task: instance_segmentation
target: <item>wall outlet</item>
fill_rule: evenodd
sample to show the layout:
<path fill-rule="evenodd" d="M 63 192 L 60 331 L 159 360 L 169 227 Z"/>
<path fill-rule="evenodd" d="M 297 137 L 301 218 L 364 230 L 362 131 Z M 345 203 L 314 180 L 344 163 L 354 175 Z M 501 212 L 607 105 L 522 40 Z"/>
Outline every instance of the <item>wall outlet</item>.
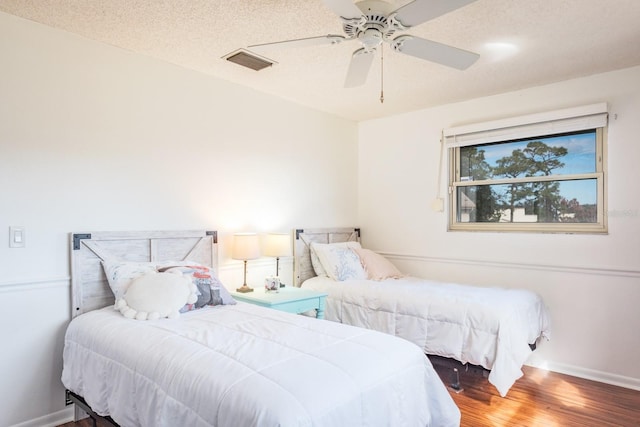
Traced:
<path fill-rule="evenodd" d="M 431 205 L 432 210 L 436 212 L 443 212 L 444 210 L 444 199 L 442 198 L 435 198 Z"/>
<path fill-rule="evenodd" d="M 25 247 L 26 243 L 26 232 L 25 227 L 21 226 L 9 226 L 9 248 L 20 248 Z"/>

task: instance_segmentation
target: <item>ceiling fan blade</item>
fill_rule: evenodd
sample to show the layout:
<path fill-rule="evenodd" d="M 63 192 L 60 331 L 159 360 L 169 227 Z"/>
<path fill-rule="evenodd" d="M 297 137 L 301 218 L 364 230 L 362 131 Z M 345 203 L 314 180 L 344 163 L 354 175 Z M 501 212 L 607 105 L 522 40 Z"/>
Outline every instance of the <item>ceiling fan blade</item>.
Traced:
<path fill-rule="evenodd" d="M 479 58 L 478 54 L 451 46 L 413 36 L 405 35 L 395 38 L 391 43 L 392 48 L 396 51 L 429 61 L 438 63 L 443 65 L 461 70 L 465 70 L 470 66 Z"/>
<path fill-rule="evenodd" d="M 477 0 L 416 0 L 403 6 L 396 10 L 395 20 L 400 22 L 405 27 L 412 27 L 421 24 L 476 1 Z"/>
<path fill-rule="evenodd" d="M 350 0 L 324 0 L 325 5 L 335 13 L 339 16 L 345 19 L 359 19 L 363 14 L 361 10 Z"/>
<path fill-rule="evenodd" d="M 350 88 L 362 85 L 365 83 L 375 55 L 375 50 L 367 51 L 363 48 L 361 48 L 353 52 L 344 86 L 346 88 Z"/>
<path fill-rule="evenodd" d="M 288 40 L 248 46 L 248 48 L 257 51 L 265 51 L 280 48 L 286 48 L 303 47 L 323 45 L 330 45 L 340 43 L 348 39 L 339 35 L 325 35 L 327 36 L 322 36 Z"/>

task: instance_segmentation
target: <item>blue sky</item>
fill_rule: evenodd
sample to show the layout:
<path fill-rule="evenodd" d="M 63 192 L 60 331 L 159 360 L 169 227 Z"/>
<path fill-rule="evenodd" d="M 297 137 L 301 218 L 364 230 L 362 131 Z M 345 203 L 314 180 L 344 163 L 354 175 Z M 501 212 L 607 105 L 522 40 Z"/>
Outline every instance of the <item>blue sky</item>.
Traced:
<path fill-rule="evenodd" d="M 485 151 L 485 160 L 492 166 L 496 166 L 497 160 L 511 155 L 514 150 L 526 148 L 527 144 L 532 141 L 541 141 L 550 146 L 567 148 L 568 153 L 560 159 L 565 165 L 561 168 L 554 170 L 554 174 L 571 174 L 590 173 L 596 171 L 596 139 L 595 132 L 544 138 L 535 138 L 516 142 L 487 145 L 477 149 Z M 595 204 L 597 200 L 597 192 L 596 179 L 580 181 L 565 181 L 560 183 L 560 191 L 562 196 L 571 199 L 575 198 L 582 204 Z"/>
<path fill-rule="evenodd" d="M 485 159 L 491 166 L 495 166 L 498 159 L 505 157 L 510 156 L 514 150 L 520 149 L 524 149 L 529 142 L 536 141 L 541 141 L 550 146 L 558 147 L 561 146 L 567 148 L 568 154 L 561 159 L 565 166 L 555 171 L 558 174 L 565 174 L 586 173 L 595 172 L 595 164 L 596 148 L 595 133 L 588 133 L 586 134 L 580 134 L 547 138 L 536 138 L 515 142 L 484 146 L 478 148 L 485 151 Z"/>

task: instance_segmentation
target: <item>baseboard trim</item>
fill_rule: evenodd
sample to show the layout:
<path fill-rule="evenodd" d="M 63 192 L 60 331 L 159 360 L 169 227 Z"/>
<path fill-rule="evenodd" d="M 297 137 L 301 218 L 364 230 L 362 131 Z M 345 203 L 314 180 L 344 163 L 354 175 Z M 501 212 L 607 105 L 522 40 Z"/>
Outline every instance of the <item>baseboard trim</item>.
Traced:
<path fill-rule="evenodd" d="M 74 406 L 69 406 L 62 410 L 56 412 L 11 426 L 12 427 L 55 427 L 69 422 L 74 421 Z"/>
<path fill-rule="evenodd" d="M 621 387 L 640 391 L 640 379 L 625 376 L 576 366 L 549 361 L 529 361 L 525 365 L 541 369 L 568 375 L 607 384 Z"/>

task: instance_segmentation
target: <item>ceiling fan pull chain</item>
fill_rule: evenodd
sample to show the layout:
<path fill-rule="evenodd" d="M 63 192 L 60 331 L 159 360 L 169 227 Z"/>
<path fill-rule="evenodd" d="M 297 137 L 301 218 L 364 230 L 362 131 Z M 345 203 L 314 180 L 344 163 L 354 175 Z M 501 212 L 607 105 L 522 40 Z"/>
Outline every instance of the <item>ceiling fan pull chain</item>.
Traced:
<path fill-rule="evenodd" d="M 383 55 L 384 50 L 382 45 L 380 46 L 381 56 L 381 89 L 380 102 L 383 103 L 384 101 L 384 53 Z"/>

